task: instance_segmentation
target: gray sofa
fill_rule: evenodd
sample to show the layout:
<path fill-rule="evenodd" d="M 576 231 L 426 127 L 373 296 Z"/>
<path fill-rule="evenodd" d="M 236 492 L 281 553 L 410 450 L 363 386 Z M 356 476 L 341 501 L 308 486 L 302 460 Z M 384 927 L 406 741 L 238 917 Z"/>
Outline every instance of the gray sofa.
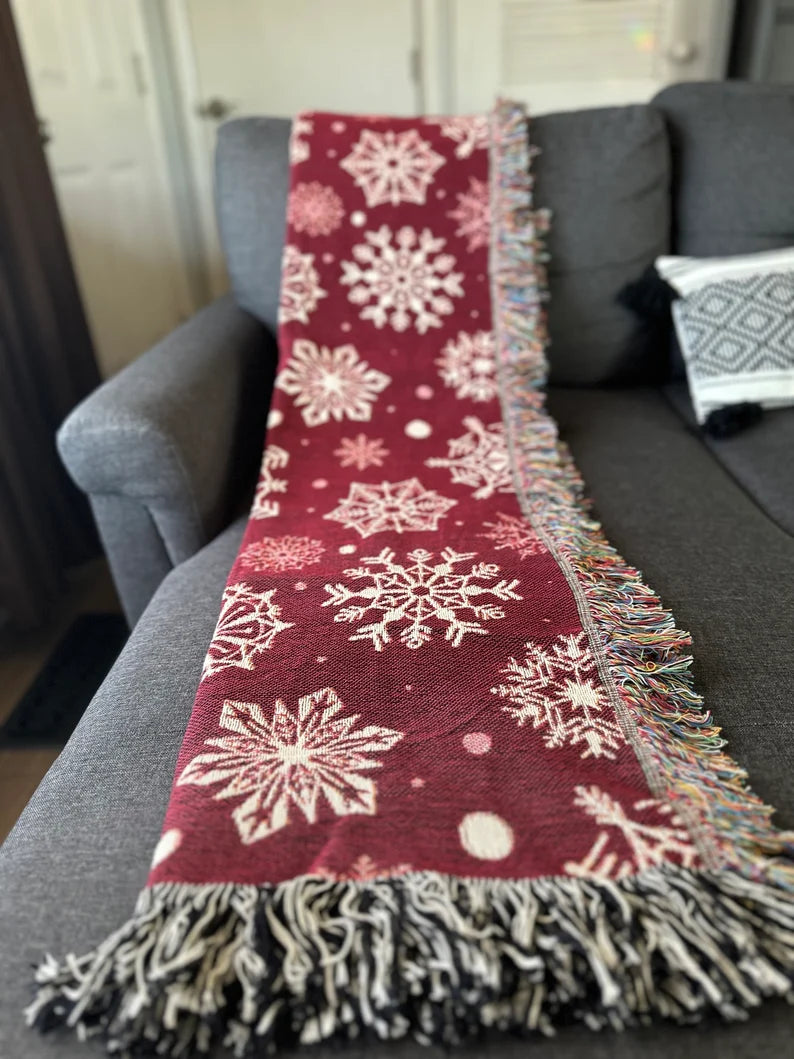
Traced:
<path fill-rule="evenodd" d="M 676 86 L 661 93 L 651 105 L 542 116 L 531 130 L 543 153 L 537 161 L 536 200 L 556 213 L 550 241 L 551 409 L 578 462 L 610 539 L 638 566 L 695 639 L 695 677 L 759 794 L 779 808 L 778 823 L 794 827 L 794 733 L 792 726 L 794 523 L 794 409 L 772 413 L 756 428 L 729 441 L 705 443 L 695 428 L 686 390 L 663 354 L 629 343 L 634 321 L 614 302 L 617 291 L 663 251 L 709 255 L 794 244 L 794 88 L 726 84 Z M 168 797 L 171 777 L 226 577 L 240 538 L 261 447 L 275 356 L 273 337 L 286 192 L 288 123 L 246 118 L 221 128 L 217 177 L 219 214 L 233 290 L 93 394 L 64 424 L 58 442 L 74 479 L 89 494 L 133 632 L 128 645 L 0 853 L 0 1056 L 4 1059 L 80 1058 L 103 1050 L 60 1035 L 38 1038 L 21 1025 L 33 964 L 43 951 L 87 950 L 127 916 L 144 881 Z M 682 1029 L 658 1025 L 619 1037 L 572 1028 L 532 1045 L 543 1059 L 780 1056 L 793 1054 L 794 1008 L 770 1003 L 744 1023 Z M 527 1051 L 526 1042 L 488 1041 L 463 1050 L 468 1055 L 519 1056 Z M 408 1056 L 420 1050 L 407 1043 L 345 1049 L 350 1056 Z"/>

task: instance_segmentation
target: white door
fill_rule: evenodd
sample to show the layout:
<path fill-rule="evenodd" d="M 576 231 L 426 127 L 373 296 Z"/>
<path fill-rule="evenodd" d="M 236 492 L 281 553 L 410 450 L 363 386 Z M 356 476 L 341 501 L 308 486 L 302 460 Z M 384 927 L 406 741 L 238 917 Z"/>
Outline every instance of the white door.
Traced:
<path fill-rule="evenodd" d="M 228 116 L 262 115 L 290 117 L 302 109 L 376 112 L 411 115 L 422 109 L 417 79 L 415 10 L 412 0 L 178 0 L 170 4 L 171 30 L 179 62 L 195 168 L 202 195 L 206 246 L 211 247 L 210 275 L 216 293 L 224 283 L 212 203 L 212 162 L 217 124 Z"/>
<path fill-rule="evenodd" d="M 664 85 L 676 81 L 721 78 L 725 72 L 735 0 L 483 0 L 422 0 L 426 42 L 424 68 L 435 109 L 461 113 L 486 111 L 497 94 L 527 102 L 534 113 L 646 101 Z"/>
<path fill-rule="evenodd" d="M 37 111 L 47 143 L 46 150 L 101 369 L 104 375 L 112 374 L 173 328 L 192 309 L 180 260 L 145 37 L 136 0 L 13 0 L 13 8 Z"/>

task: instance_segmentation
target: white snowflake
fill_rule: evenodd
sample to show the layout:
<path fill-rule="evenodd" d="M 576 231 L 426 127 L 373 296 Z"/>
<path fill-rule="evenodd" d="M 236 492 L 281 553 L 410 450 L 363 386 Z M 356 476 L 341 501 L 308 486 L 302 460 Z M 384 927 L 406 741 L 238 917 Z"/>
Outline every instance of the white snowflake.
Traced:
<path fill-rule="evenodd" d="M 289 157 L 291 164 L 295 165 L 305 161 L 310 157 L 310 147 L 308 142 L 302 138 L 313 133 L 313 121 L 299 116 L 293 120 L 289 140 Z"/>
<path fill-rule="evenodd" d="M 427 189 L 439 167 L 444 164 L 444 160 L 414 129 L 401 132 L 387 130 L 381 133 L 365 129 L 349 155 L 340 162 L 341 168 L 354 178 L 356 185 L 362 189 L 369 208 L 385 203 L 396 206 L 403 202 L 424 205 Z"/>
<path fill-rule="evenodd" d="M 457 194 L 458 203 L 455 209 L 448 212 L 447 216 L 457 222 L 456 235 L 467 239 L 469 252 L 490 245 L 490 209 L 489 188 L 487 182 L 470 177 L 468 190 Z"/>
<path fill-rule="evenodd" d="M 489 331 L 479 331 L 473 334 L 459 331 L 457 339 L 448 341 L 435 363 L 439 369 L 439 373 L 446 386 L 453 388 L 458 398 L 482 402 L 492 401 L 498 397 L 494 334 Z"/>
<path fill-rule="evenodd" d="M 580 862 L 570 861 L 565 863 L 564 869 L 567 874 L 579 877 L 594 877 L 606 879 L 622 879 L 657 865 L 672 862 L 689 869 L 697 866 L 698 857 L 688 832 L 671 807 L 651 798 L 634 802 L 633 811 L 646 813 L 651 809 L 669 817 L 669 824 L 650 824 L 631 819 L 619 802 L 595 785 L 575 787 L 574 805 L 582 809 L 600 825 L 614 831 L 601 830 L 588 853 Z M 624 850 L 620 853 L 608 848 L 616 837 L 615 831 L 623 839 Z"/>
<path fill-rule="evenodd" d="M 355 438 L 341 438 L 340 447 L 333 452 L 339 458 L 341 467 L 354 466 L 359 472 L 372 466 L 381 467 L 385 458 L 391 453 L 383 445 L 382 439 L 372 439 L 361 433 Z"/>
<path fill-rule="evenodd" d="M 380 484 L 352 483 L 347 497 L 339 501 L 338 506 L 323 518 L 342 523 L 346 529 L 354 529 L 363 537 L 386 531 L 401 533 L 406 532 L 437 531 L 439 521 L 456 502 L 441 496 L 437 492 L 425 488 L 416 477 L 394 483 L 384 482 Z"/>
<path fill-rule="evenodd" d="M 472 116 L 454 116 L 437 119 L 427 119 L 428 121 L 440 126 L 440 131 L 442 135 L 456 142 L 455 155 L 459 158 L 468 158 L 475 150 L 488 148 L 489 142 L 489 125 L 487 116 L 476 115 Z"/>
<path fill-rule="evenodd" d="M 497 493 L 512 493 L 514 490 L 504 429 L 501 423 L 495 423 L 486 427 L 477 417 L 470 416 L 463 419 L 463 424 L 469 431 L 462 437 L 448 441 L 448 458 L 431 458 L 425 461 L 427 466 L 445 468 L 450 471 L 452 481 L 475 488 L 473 493 L 474 499 L 486 499 Z"/>
<path fill-rule="evenodd" d="M 542 730 L 544 746 L 552 750 L 568 745 L 582 747 L 581 758 L 602 757 L 614 759 L 616 751 L 625 744 L 625 738 L 609 704 L 604 695 L 594 659 L 588 647 L 585 632 L 560 636 L 549 646 L 528 642 L 525 646 L 525 657 L 521 662 L 512 657 L 502 672 L 507 678 L 507 683 L 491 688 L 492 693 L 510 701 L 503 708 L 522 725 L 530 721 L 532 728 Z"/>
<path fill-rule="evenodd" d="M 256 657 L 264 651 L 272 647 L 276 635 L 295 624 L 281 620 L 281 607 L 274 602 L 273 598 L 277 590 L 272 589 L 263 593 L 255 591 L 251 585 L 242 582 L 227 586 L 223 595 L 220 615 L 203 665 L 202 680 L 229 667 L 253 670 Z"/>
<path fill-rule="evenodd" d="M 314 255 L 301 253 L 294 245 L 286 244 L 283 255 L 279 311 L 279 323 L 298 322 L 307 324 L 311 313 L 315 310 L 320 299 L 327 296 L 327 292 L 320 287 L 318 274 L 314 264 Z"/>
<path fill-rule="evenodd" d="M 298 699 L 297 715 L 278 699 L 269 717 L 257 703 L 224 701 L 219 724 L 232 734 L 206 739 L 207 751 L 192 759 L 179 777 L 177 785 L 222 786 L 213 799 L 244 798 L 231 814 L 242 842 L 248 844 L 264 839 L 289 824 L 292 806 L 311 823 L 316 823 L 320 801 L 324 798 L 337 816 L 376 813 L 376 783 L 362 774 L 382 766 L 373 756 L 387 751 L 403 738 L 403 733 L 381 726 L 356 727 L 359 715 L 339 716 L 345 707 L 333 688 L 324 688 Z"/>
<path fill-rule="evenodd" d="M 362 558 L 362 566 L 343 571 L 348 578 L 368 582 L 359 588 L 340 583 L 324 586 L 331 597 L 322 606 L 344 607 L 334 617 L 335 622 L 357 623 L 369 615 L 378 619 L 361 626 L 348 638 L 352 641 L 370 640 L 377 652 L 391 641 L 390 625 L 400 626 L 400 642 L 408 648 L 418 649 L 432 639 L 435 625 L 444 625 L 445 639 L 457 648 L 466 634 L 488 634 L 481 622 L 504 619 L 504 609 L 491 601 L 522 600 L 516 590 L 518 579 L 496 581 L 499 569 L 498 565 L 482 563 L 471 565 L 466 573 L 455 573 L 455 567 L 476 558 L 476 553 L 458 553 L 450 548 L 443 549 L 439 561 L 434 561 L 434 554 L 419 548 L 409 552 L 406 566 L 395 561 L 395 553 L 386 547 L 378 556 Z M 482 597 L 491 597 L 488 601 L 480 601 Z"/>
<path fill-rule="evenodd" d="M 547 549 L 526 519 L 516 516 L 498 512 L 495 522 L 483 522 L 489 531 L 478 535 L 494 542 L 494 550 L 500 550 L 509 549 L 517 551 L 520 559 L 525 559 L 533 555 L 545 553 Z"/>
<path fill-rule="evenodd" d="M 288 570 L 301 569 L 305 566 L 318 562 L 326 550 L 322 542 L 304 536 L 298 537 L 289 535 L 278 537 L 266 537 L 252 543 L 243 549 L 240 554 L 240 560 L 243 565 L 257 572 L 282 572 Z"/>
<path fill-rule="evenodd" d="M 329 235 L 340 226 L 344 213 L 342 200 L 332 187 L 323 185 L 316 181 L 308 183 L 298 183 L 289 194 L 287 217 L 289 223 L 298 231 L 313 237 Z"/>
<path fill-rule="evenodd" d="M 289 453 L 279 446 L 271 444 L 265 447 L 260 474 L 256 489 L 250 517 L 256 519 L 261 519 L 279 516 L 280 510 L 280 501 L 269 499 L 272 493 L 286 493 L 287 479 L 275 478 L 272 472 L 286 467 L 289 461 Z"/>
<path fill-rule="evenodd" d="M 409 226 L 401 227 L 394 236 L 390 227 L 384 225 L 376 232 L 364 232 L 365 243 L 353 246 L 354 262 L 342 261 L 342 284 L 350 287 L 349 300 L 362 308 L 359 318 L 372 321 L 378 329 L 388 324 L 396 331 L 403 332 L 413 324 L 419 334 L 425 334 L 429 328 L 442 326 L 441 317 L 452 313 L 454 307 L 451 298 L 462 296 L 462 273 L 454 272 L 455 257 L 441 252 L 446 240 L 436 237 L 426 228 L 419 234 Z"/>
<path fill-rule="evenodd" d="M 355 421 L 366 421 L 370 419 L 372 402 L 392 382 L 389 376 L 370 367 L 366 361 L 360 360 L 355 348 L 348 344 L 332 349 L 302 339 L 294 342 L 290 356 L 283 370 L 278 375 L 275 386 L 296 399 L 294 404 L 301 409 L 305 423 L 311 427 L 326 423 L 332 419 L 338 422 L 345 418 Z"/>
<path fill-rule="evenodd" d="M 317 874 L 325 878 L 342 882 L 347 881 L 368 882 L 381 878 L 405 874 L 413 870 L 412 865 L 408 863 L 401 863 L 393 866 L 383 867 L 366 854 L 362 854 L 354 860 L 346 872 L 334 872 L 324 867 L 318 869 Z"/>

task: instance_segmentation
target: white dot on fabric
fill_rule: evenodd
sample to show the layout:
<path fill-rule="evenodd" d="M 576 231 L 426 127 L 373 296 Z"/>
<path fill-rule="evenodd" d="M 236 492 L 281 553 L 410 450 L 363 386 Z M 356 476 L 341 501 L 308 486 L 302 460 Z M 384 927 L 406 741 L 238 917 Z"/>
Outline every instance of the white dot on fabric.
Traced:
<path fill-rule="evenodd" d="M 363 211 L 357 210 L 352 213 L 350 217 L 351 224 L 356 227 L 362 227 L 366 222 L 366 215 Z"/>
<path fill-rule="evenodd" d="M 404 429 L 405 434 L 411 438 L 420 440 L 428 438 L 432 433 L 432 427 L 425 420 L 416 419 L 407 423 Z"/>
<path fill-rule="evenodd" d="M 479 317 L 479 312 L 476 310 L 472 310 L 470 316 L 475 319 Z"/>
<path fill-rule="evenodd" d="M 337 155 L 337 151 L 333 149 L 331 149 L 327 151 L 327 156 L 330 158 L 335 158 Z"/>
<path fill-rule="evenodd" d="M 297 591 L 302 591 L 306 590 L 308 586 L 305 582 L 300 581 L 300 582 L 295 583 L 294 588 Z"/>
<path fill-rule="evenodd" d="M 316 478 L 311 484 L 314 489 L 325 489 L 328 485 L 328 481 L 323 478 Z"/>
<path fill-rule="evenodd" d="M 424 400 L 428 400 L 432 398 L 434 394 L 434 391 L 432 387 L 426 384 L 417 385 L 415 392 L 417 397 Z"/>
<path fill-rule="evenodd" d="M 178 829 L 170 829 L 163 834 L 157 844 L 153 856 L 151 865 L 152 869 L 156 867 L 175 852 L 181 844 L 182 840 L 182 832 Z"/>
<path fill-rule="evenodd" d="M 267 419 L 267 427 L 271 429 L 280 426 L 284 419 L 284 415 L 280 410 L 274 409 L 269 412 Z"/>
<path fill-rule="evenodd" d="M 411 786 L 415 789 L 420 789 L 425 786 L 425 780 L 418 777 L 416 777 L 411 780 Z"/>
<path fill-rule="evenodd" d="M 324 263 L 329 264 L 334 261 L 334 255 L 328 252 L 327 252 L 322 255 L 322 259 Z"/>
<path fill-rule="evenodd" d="M 301 439 L 301 444 L 302 446 L 307 447 L 310 443 L 308 439 L 304 438 L 305 439 Z"/>
<path fill-rule="evenodd" d="M 347 544 L 339 547 L 338 552 L 344 555 L 351 554 L 355 553 L 356 549 L 356 545 L 352 544 Z"/>
<path fill-rule="evenodd" d="M 444 189 L 440 189 L 436 194 L 437 194 L 437 198 L 442 199 L 446 196 L 446 192 Z"/>
<path fill-rule="evenodd" d="M 474 755 L 482 755 L 487 753 L 491 750 L 492 742 L 491 738 L 487 733 L 481 732 L 472 732 L 465 735 L 462 740 L 464 748 L 470 753 Z"/>
<path fill-rule="evenodd" d="M 502 860 L 512 852 L 514 842 L 513 831 L 506 821 L 494 813 L 481 811 L 467 814 L 459 825 L 459 837 L 464 850 L 473 857 L 484 860 Z"/>
<path fill-rule="evenodd" d="M 349 332 L 351 330 L 351 326 L 350 322 L 346 321 L 341 324 L 341 330 L 345 332 Z"/>
<path fill-rule="evenodd" d="M 332 122 L 331 128 L 333 132 L 339 133 L 344 132 L 346 128 L 345 122 L 340 120 Z"/>

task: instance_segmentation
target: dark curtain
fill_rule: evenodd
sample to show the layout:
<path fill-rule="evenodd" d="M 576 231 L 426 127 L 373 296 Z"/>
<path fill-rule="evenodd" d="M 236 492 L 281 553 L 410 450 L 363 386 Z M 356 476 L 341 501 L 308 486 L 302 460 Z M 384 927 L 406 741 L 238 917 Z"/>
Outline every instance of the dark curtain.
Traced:
<path fill-rule="evenodd" d="M 21 629 L 41 623 L 63 586 L 64 569 L 99 552 L 87 502 L 70 481 L 58 459 L 54 437 L 56 429 L 74 405 L 99 382 L 90 338 L 45 158 L 8 0 L 0 0 L 0 618 Z"/>

